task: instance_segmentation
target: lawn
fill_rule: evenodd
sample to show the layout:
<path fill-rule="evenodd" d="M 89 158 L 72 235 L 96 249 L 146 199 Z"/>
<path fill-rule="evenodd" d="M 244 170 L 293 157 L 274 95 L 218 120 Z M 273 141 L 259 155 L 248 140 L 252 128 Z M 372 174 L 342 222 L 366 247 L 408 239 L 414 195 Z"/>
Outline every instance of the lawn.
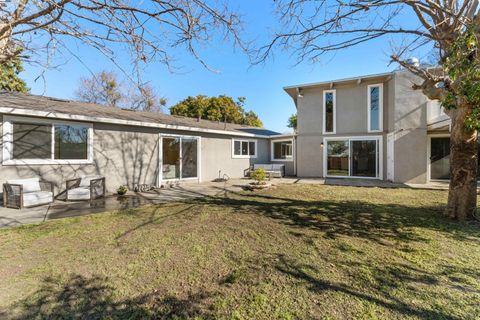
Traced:
<path fill-rule="evenodd" d="M 367 188 L 312 185 L 282 185 L 270 190 L 233 194 L 116 212 L 52 221 L 40 224 L 0 230 L 0 318 L 27 319 L 86 318 L 133 319 L 138 318 L 261 319 L 480 319 L 480 225 L 473 223 L 456 223 L 441 216 L 447 195 L 445 191 Z"/>

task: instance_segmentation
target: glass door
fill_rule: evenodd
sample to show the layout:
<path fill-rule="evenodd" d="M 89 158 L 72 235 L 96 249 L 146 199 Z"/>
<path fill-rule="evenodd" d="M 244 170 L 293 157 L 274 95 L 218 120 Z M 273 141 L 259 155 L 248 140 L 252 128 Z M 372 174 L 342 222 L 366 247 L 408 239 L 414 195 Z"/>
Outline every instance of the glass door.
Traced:
<path fill-rule="evenodd" d="M 430 154 L 430 179 L 450 179 L 450 168 L 449 164 L 450 152 L 450 141 L 449 137 L 431 137 Z"/>
<path fill-rule="evenodd" d="M 176 179 L 180 179 L 180 138 L 168 137 L 163 137 L 162 150 L 162 180 Z"/>
<path fill-rule="evenodd" d="M 166 136 L 162 137 L 162 162 L 161 164 L 162 168 L 162 180 L 173 180 L 198 178 L 198 138 L 194 137 L 171 137 Z"/>

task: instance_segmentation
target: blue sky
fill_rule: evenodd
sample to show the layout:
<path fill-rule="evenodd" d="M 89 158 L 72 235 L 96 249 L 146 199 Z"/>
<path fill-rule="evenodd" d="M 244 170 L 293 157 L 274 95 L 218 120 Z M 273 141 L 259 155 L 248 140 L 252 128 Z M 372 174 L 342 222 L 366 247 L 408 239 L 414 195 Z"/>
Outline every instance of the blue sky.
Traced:
<path fill-rule="evenodd" d="M 177 65 L 184 67 L 182 73 L 171 73 L 161 64 L 151 64 L 146 69 L 144 77 L 158 92 L 168 100 L 168 106 L 172 105 L 188 96 L 202 94 L 211 96 L 223 94 L 235 97 L 246 96 L 246 109 L 254 110 L 260 117 L 266 128 L 282 132 L 290 131 L 286 126 L 288 117 L 295 112 L 295 107 L 289 96 L 283 91 L 282 87 L 293 84 L 313 82 L 360 75 L 385 72 L 397 67 L 389 64 L 390 45 L 384 38 L 336 53 L 313 65 L 307 62 L 294 66 L 295 59 L 286 52 L 276 52 L 274 57 L 264 65 L 250 67 L 247 57 L 237 50 L 233 50 L 230 43 L 214 43 L 199 51 L 212 68 L 219 70 L 219 73 L 211 72 L 182 50 L 176 50 Z M 83 62 L 71 57 L 62 65 L 44 74 L 44 79 L 35 80 L 40 73 L 40 69 L 26 66 L 26 70 L 21 76 L 27 81 L 32 93 L 64 98 L 74 98 L 74 94 L 79 78 L 89 76 L 91 72 L 105 70 L 115 70 L 113 64 L 91 48 L 77 47 L 72 44 L 71 50 L 76 52 Z M 245 36 L 250 39 L 254 38 L 260 44 L 268 40 L 269 26 L 275 24 L 271 1 L 243 0 L 237 4 L 239 11 L 244 13 L 245 25 Z M 117 61 L 122 65 L 128 67 L 128 58 L 119 52 Z"/>

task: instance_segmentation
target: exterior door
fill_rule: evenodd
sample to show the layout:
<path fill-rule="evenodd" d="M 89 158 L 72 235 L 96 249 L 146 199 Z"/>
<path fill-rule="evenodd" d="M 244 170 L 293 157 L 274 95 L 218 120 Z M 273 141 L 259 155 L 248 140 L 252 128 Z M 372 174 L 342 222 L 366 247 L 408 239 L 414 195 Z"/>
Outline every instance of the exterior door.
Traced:
<path fill-rule="evenodd" d="M 162 136 L 161 139 L 162 150 L 161 155 L 162 155 L 161 164 L 161 181 L 170 180 L 193 179 L 199 178 L 198 170 L 199 146 L 198 137 L 167 136 Z"/>
<path fill-rule="evenodd" d="M 450 179 L 450 167 L 449 163 L 450 155 L 450 141 L 449 137 L 432 137 L 430 147 L 430 179 L 434 180 L 445 179 Z"/>

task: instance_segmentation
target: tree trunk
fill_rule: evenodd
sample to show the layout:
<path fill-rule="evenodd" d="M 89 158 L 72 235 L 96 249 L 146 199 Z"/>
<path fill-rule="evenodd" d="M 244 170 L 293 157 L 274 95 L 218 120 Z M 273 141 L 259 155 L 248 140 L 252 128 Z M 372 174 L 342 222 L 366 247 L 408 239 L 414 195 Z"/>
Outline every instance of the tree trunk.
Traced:
<path fill-rule="evenodd" d="M 460 106 L 455 109 L 450 111 L 451 125 L 450 150 L 450 180 L 448 200 L 446 215 L 451 218 L 460 220 L 473 219 L 476 211 L 477 199 L 477 132 L 466 132 L 464 122 L 468 112 L 468 107 L 464 106 Z"/>

